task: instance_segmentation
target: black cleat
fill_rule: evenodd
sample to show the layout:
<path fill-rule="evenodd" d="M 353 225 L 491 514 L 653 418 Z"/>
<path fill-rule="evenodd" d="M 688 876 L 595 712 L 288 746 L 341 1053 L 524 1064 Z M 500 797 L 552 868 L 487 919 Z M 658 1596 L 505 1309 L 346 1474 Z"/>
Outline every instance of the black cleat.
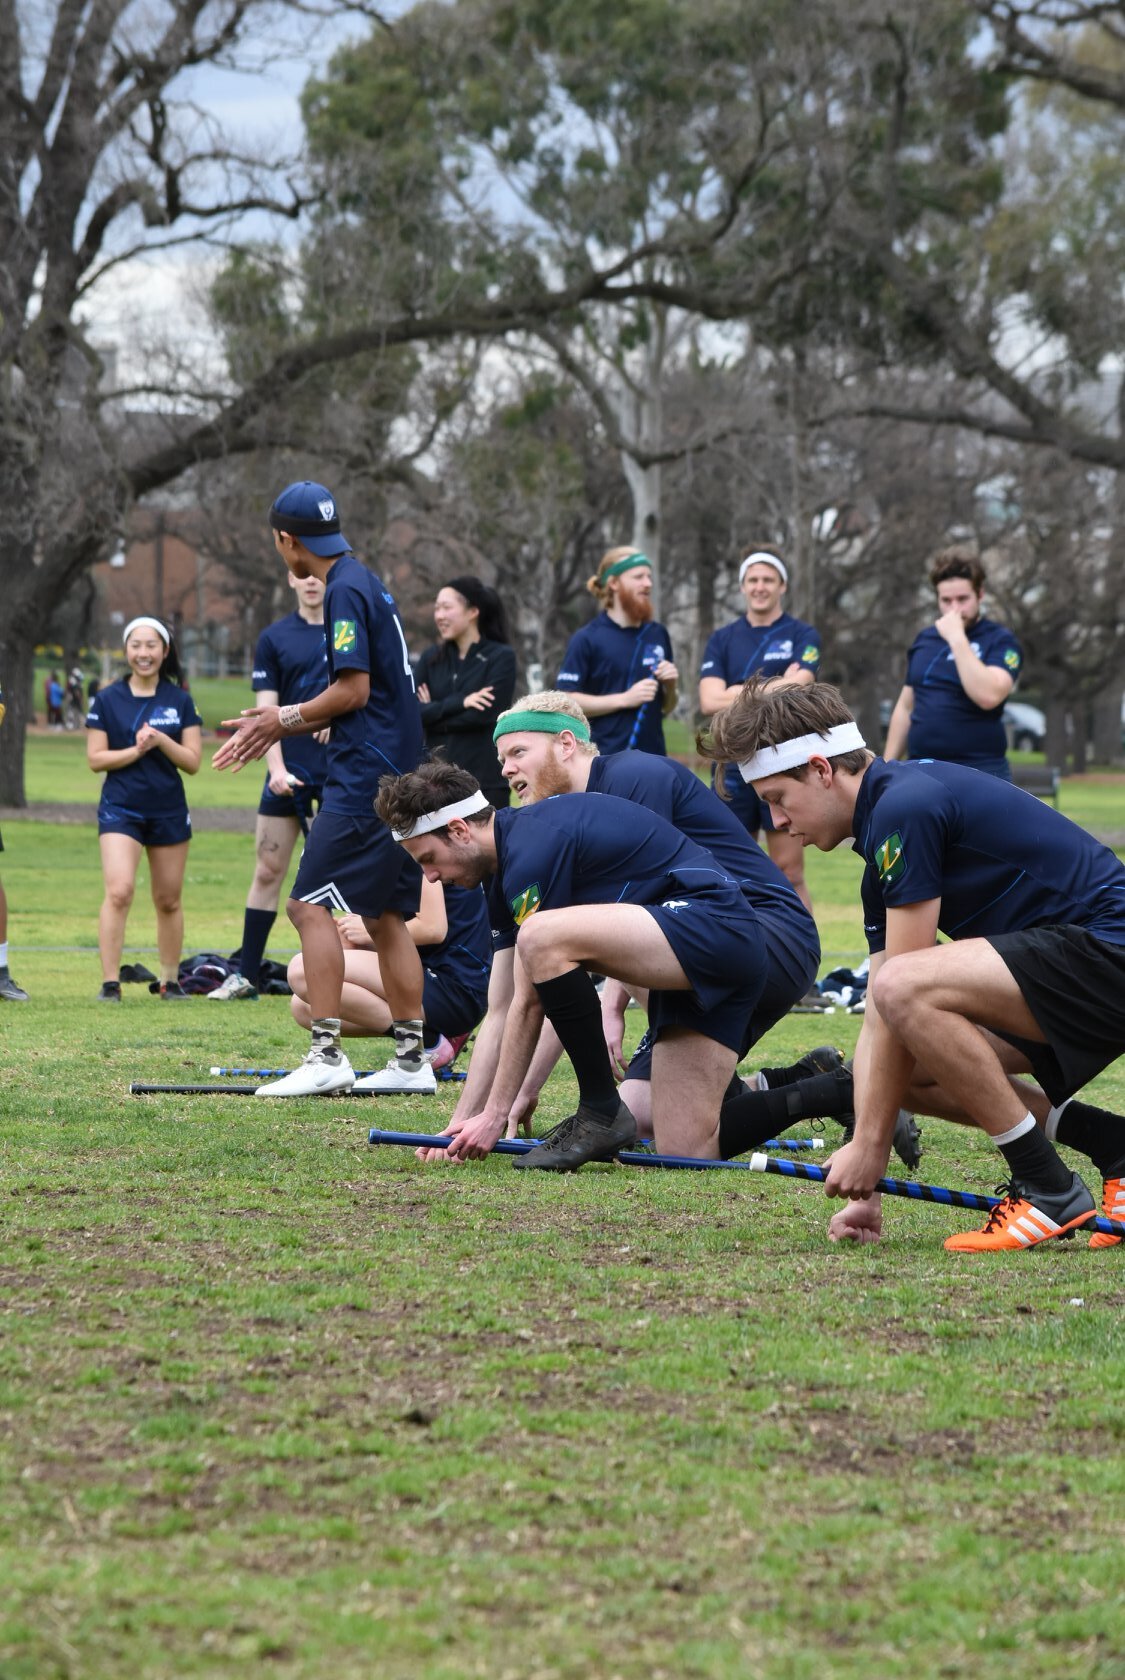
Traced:
<path fill-rule="evenodd" d="M 190 995 L 176 979 L 160 983 L 159 994 L 161 1000 L 170 1001 L 187 1000 Z"/>
<path fill-rule="evenodd" d="M 822 1045 L 806 1053 L 791 1065 L 785 1067 L 762 1069 L 769 1091 L 796 1083 L 799 1079 L 835 1072 L 844 1062 L 844 1052 L 834 1045 Z"/>
<path fill-rule="evenodd" d="M 30 1001 L 29 994 L 15 983 L 6 966 L 0 970 L 0 998 L 11 1002 Z"/>
<path fill-rule="evenodd" d="M 578 1110 L 546 1134 L 538 1146 L 513 1161 L 513 1168 L 566 1172 L 575 1171 L 588 1161 L 611 1161 L 620 1150 L 631 1147 L 636 1141 L 636 1121 L 624 1103 L 619 1103 L 616 1115 L 612 1120 L 580 1103 Z"/>
<path fill-rule="evenodd" d="M 921 1133 L 913 1115 L 904 1109 L 900 1109 L 897 1117 L 892 1141 L 894 1150 L 909 1171 L 916 1169 L 922 1157 Z M 845 1114 L 841 1113 L 830 1116 L 844 1127 L 844 1144 L 853 1140 L 855 1123 L 854 1113 Z"/>
<path fill-rule="evenodd" d="M 119 981 L 104 981 L 97 995 L 97 1001 L 121 1004 L 122 998 L 121 985 Z"/>

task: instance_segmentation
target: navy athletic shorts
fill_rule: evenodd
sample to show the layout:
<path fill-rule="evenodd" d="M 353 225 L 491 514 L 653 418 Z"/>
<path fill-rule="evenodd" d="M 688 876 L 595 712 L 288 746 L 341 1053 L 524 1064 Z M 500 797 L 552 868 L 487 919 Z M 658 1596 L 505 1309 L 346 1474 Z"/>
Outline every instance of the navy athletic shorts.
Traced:
<path fill-rule="evenodd" d="M 484 1016 L 487 1008 L 487 976 L 482 976 L 483 985 L 476 987 L 468 985 L 447 971 L 439 972 L 424 967 L 423 996 L 423 1015 L 426 1025 L 450 1038 L 471 1032 Z"/>
<path fill-rule="evenodd" d="M 291 899 L 324 905 L 330 912 L 352 912 L 375 920 L 387 910 L 399 911 L 406 918 L 418 912 L 422 879 L 420 868 L 393 839 L 389 829 L 373 814 L 322 810 L 311 829 L 290 894 Z"/>
<path fill-rule="evenodd" d="M 765 939 L 766 971 L 764 984 L 743 1026 L 743 1038 L 738 1048 L 740 1060 L 805 994 L 816 977 L 820 955 L 818 942 L 810 944 L 802 937 L 785 936 L 787 929 L 780 924 L 772 928 L 767 919 L 762 917 Z M 627 1067 L 626 1079 L 650 1080 L 653 1035 L 650 1027 L 643 1036 Z M 683 994 L 662 994 L 669 997 Z"/>
<path fill-rule="evenodd" d="M 103 800 L 98 807 L 98 834 L 119 833 L 127 835 L 146 848 L 179 845 L 191 839 L 191 819 L 187 809 L 155 815 L 136 812 L 114 805 Z"/>
<path fill-rule="evenodd" d="M 998 1032 L 1026 1056 L 1039 1083 L 1056 1105 L 1072 1096 L 1125 1051 L 1125 946 L 1111 944 L 1074 925 L 1052 925 L 986 937 L 1012 974 L 1034 1018 L 1047 1039 L 1046 1045 Z"/>
<path fill-rule="evenodd" d="M 275 816 L 302 819 L 307 826 L 319 808 L 322 797 L 322 784 L 310 782 L 294 788 L 291 795 L 277 795 L 270 791 L 268 775 L 263 787 L 257 814 L 268 816 Z"/>
<path fill-rule="evenodd" d="M 692 991 L 649 991 L 649 1029 L 655 1041 L 667 1027 L 679 1026 L 738 1051 L 743 1041 L 747 1024 L 764 990 L 768 965 L 764 933 L 756 917 L 749 911 L 741 894 L 734 886 L 684 899 L 673 899 L 644 907 L 661 928 L 691 984 Z"/>

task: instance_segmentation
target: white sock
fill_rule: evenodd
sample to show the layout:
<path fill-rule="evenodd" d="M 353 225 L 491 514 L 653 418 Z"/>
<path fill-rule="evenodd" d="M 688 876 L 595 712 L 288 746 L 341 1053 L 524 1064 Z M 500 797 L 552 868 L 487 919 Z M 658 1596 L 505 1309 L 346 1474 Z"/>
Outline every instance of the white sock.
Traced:
<path fill-rule="evenodd" d="M 1022 1120 L 1008 1130 L 1000 1134 L 991 1134 L 990 1141 L 998 1147 L 1015 1142 L 1021 1137 L 1036 1129 L 1036 1120 L 1029 1110 Z"/>
<path fill-rule="evenodd" d="M 8 964 L 8 941 L 0 942 L 0 968 L 6 968 Z"/>
<path fill-rule="evenodd" d="M 1050 1141 L 1056 1142 L 1058 1126 L 1062 1115 L 1068 1105 L 1075 1098 L 1067 1098 L 1063 1103 L 1051 1107 L 1046 1118 L 1044 1129 L 1046 1138 Z"/>

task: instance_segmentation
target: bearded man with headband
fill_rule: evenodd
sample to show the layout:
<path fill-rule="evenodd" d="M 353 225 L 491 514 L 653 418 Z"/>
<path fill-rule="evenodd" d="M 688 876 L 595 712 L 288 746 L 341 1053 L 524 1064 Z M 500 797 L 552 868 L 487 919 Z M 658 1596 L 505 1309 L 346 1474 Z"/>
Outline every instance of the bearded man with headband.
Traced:
<path fill-rule="evenodd" d="M 1125 866 L 1090 835 L 1031 795 L 976 770 L 937 761 L 890 763 L 873 757 L 839 692 L 831 687 L 767 689 L 752 682 L 700 740 L 700 750 L 718 763 L 737 763 L 782 830 L 826 852 L 850 838 L 867 865 L 861 885 L 872 973 L 855 1061 L 855 1134 L 829 1163 L 826 1194 L 853 1198 L 830 1226 L 830 1236 L 872 1241 L 881 1233 L 881 1212 L 873 1187 L 886 1168 L 895 1120 L 902 1105 L 982 1128 L 1006 1159 L 1011 1183 L 982 1230 L 947 1238 L 946 1249 L 964 1252 L 1017 1249 L 1074 1233 L 1095 1215 L 1094 1196 L 1057 1154 L 1056 1141 L 1087 1155 L 1104 1177 L 1103 1210 L 1113 1219 L 1125 1213 L 1125 1119 L 1072 1098 L 1125 1049 Z M 1032 1071 L 1042 1088 L 1010 1076 Z M 1100 1233 L 1090 1241 L 1098 1247 L 1120 1240 Z"/>
<path fill-rule="evenodd" d="M 557 680 L 557 689 L 571 693 L 591 723 L 593 739 L 603 753 L 633 748 L 663 756 L 666 752 L 662 720 L 676 705 L 678 678 L 668 629 L 653 619 L 653 568 L 648 556 L 633 548 L 620 547 L 609 550 L 586 586 L 603 610 L 570 639 Z"/>
<path fill-rule="evenodd" d="M 546 1015 L 576 1070 L 579 1108 L 539 1145 L 536 1165 L 567 1172 L 589 1160 L 608 1159 L 636 1139 L 635 1117 L 619 1098 L 590 969 L 648 991 L 653 1040 L 652 1118 L 660 1147 L 673 1149 L 708 1127 L 713 1155 L 719 1107 L 735 1067 L 747 1023 L 764 988 L 767 966 L 762 929 L 739 884 L 713 857 L 658 816 L 609 794 L 561 794 L 520 811 L 492 809 L 468 771 L 433 761 L 406 775 L 382 779 L 375 810 L 431 881 L 474 887 L 489 877 L 495 948 L 488 1025 L 470 1064 L 470 1085 L 482 1102 L 476 1123 L 460 1124 L 449 1160 L 485 1156 L 500 1136 L 526 1074 Z M 489 1073 L 486 1091 L 474 1076 L 478 1058 Z"/>

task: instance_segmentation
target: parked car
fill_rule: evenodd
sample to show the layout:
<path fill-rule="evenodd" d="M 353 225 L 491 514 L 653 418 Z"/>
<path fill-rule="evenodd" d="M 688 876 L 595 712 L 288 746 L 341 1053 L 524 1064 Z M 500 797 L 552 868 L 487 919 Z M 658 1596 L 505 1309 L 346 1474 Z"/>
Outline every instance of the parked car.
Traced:
<path fill-rule="evenodd" d="M 1029 751 L 1038 751 L 1044 748 L 1046 732 L 1046 716 L 1040 709 L 1025 702 L 1011 701 L 1006 704 L 1002 715 L 1011 746 L 1014 750 Z"/>

